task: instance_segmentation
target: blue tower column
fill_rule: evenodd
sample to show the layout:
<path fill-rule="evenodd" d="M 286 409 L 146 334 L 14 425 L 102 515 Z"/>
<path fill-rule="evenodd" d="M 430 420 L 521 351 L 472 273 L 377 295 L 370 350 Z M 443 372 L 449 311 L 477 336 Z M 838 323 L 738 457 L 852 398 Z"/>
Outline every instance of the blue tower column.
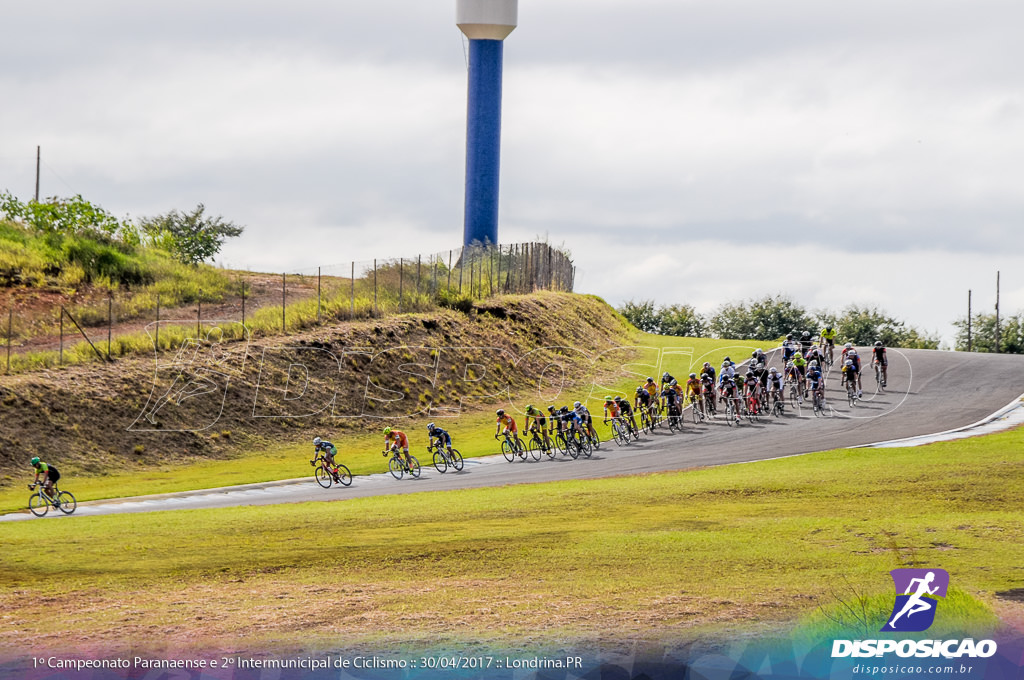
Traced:
<path fill-rule="evenodd" d="M 503 40 L 474 39 L 469 42 L 469 67 L 464 234 L 464 244 L 475 242 L 498 244 L 498 215 L 500 154 Z"/>
<path fill-rule="evenodd" d="M 456 0 L 457 25 L 469 39 L 469 57 L 464 235 L 464 245 L 475 242 L 498 244 L 498 220 L 503 55 L 503 41 L 517 25 L 517 0 Z"/>

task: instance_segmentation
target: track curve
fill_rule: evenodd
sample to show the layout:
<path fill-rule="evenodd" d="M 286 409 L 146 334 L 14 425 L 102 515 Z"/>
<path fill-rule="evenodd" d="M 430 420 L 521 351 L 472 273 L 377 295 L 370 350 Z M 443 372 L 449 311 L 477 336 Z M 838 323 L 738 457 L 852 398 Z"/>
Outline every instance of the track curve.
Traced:
<path fill-rule="evenodd" d="M 664 428 L 625 448 L 606 441 L 590 459 L 572 460 L 562 455 L 551 461 L 508 463 L 500 456 L 468 460 L 464 472 L 441 475 L 426 465 L 421 479 L 396 481 L 387 474 L 356 478 L 351 487 L 323 489 L 310 480 L 273 483 L 81 504 L 73 517 L 123 513 L 335 500 L 369 496 L 471 488 L 666 471 L 761 460 L 934 433 L 974 424 L 1024 393 L 1024 356 L 889 349 L 889 387 L 877 393 L 870 370 L 864 377 L 864 399 L 855 407 L 848 406 L 837 375 L 830 376 L 825 395 L 834 408 L 830 417 L 817 417 L 808 410 L 730 427 L 723 420 L 697 425 L 687 422 L 682 433 L 670 434 Z M 0 522 L 32 518 L 27 512 L 1 516 Z"/>

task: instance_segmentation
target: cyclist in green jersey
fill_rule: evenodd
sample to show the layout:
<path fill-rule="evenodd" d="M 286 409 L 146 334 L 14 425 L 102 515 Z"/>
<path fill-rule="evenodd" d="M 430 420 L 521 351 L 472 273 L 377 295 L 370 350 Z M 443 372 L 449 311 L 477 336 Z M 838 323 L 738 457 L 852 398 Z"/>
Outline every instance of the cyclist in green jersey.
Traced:
<path fill-rule="evenodd" d="M 31 489 L 42 480 L 43 485 L 43 489 L 48 496 L 55 498 L 53 492 L 53 486 L 60 479 L 60 474 L 56 467 L 41 461 L 39 457 L 32 457 L 31 463 L 36 472 L 33 484 L 28 486 Z"/>

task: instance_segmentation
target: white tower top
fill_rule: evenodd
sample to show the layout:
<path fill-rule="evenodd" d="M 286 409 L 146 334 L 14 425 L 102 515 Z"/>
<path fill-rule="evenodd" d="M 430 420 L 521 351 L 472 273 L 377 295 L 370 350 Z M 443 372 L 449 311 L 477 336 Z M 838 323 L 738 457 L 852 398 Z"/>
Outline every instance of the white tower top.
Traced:
<path fill-rule="evenodd" d="M 456 0 L 456 24 L 469 39 L 504 40 L 517 25 L 517 10 L 518 0 Z"/>

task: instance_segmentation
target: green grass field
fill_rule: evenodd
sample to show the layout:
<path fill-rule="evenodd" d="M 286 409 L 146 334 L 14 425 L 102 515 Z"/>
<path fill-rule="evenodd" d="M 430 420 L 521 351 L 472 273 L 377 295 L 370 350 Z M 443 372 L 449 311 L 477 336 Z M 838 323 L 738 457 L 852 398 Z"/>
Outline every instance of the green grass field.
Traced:
<path fill-rule="evenodd" d="M 7 648 L 70 645 L 99 649 L 315 649 L 329 646 L 382 643 L 546 646 L 589 640 L 680 640 L 791 629 L 812 638 L 863 625 L 855 620 L 831 621 L 846 605 L 864 599 L 873 616 L 892 605 L 890 570 L 902 566 L 934 566 L 949 570 L 956 593 L 940 611 L 936 629 L 984 633 L 996 626 L 994 592 L 1020 586 L 1024 576 L 1024 429 L 917 448 L 839 450 L 785 459 L 675 473 L 289 505 L 33 521 L 0 526 L 4 552 L 0 567 Z M 75 611 L 75 627 L 44 611 Z"/>
<path fill-rule="evenodd" d="M 313 474 L 308 462 L 312 455 L 312 446 L 307 441 L 274 443 L 245 450 L 233 458 L 150 468 L 111 470 L 105 475 L 89 475 L 65 469 L 61 485 L 82 501 L 173 492 L 303 477 Z M 637 332 L 631 346 L 611 350 L 608 354 L 615 357 L 614 368 L 603 373 L 587 394 L 560 394 L 558 405 L 587 397 L 587 405 L 598 420 L 597 427 L 602 440 L 610 437 L 609 429 L 600 422 L 604 396 L 619 394 L 631 397 L 635 388 L 649 375 L 658 380 L 665 370 L 685 382 L 686 376 L 708 360 L 717 368 L 725 355 L 740 363 L 756 346 L 735 341 L 659 336 Z M 493 437 L 495 428 L 493 410 L 466 412 L 456 419 L 437 422 L 452 433 L 456 445 L 467 458 L 501 453 Z M 383 436 L 366 434 L 340 437 L 325 428 L 322 435 L 339 446 L 338 459 L 346 464 L 356 476 L 387 471 L 386 461 L 381 455 Z M 425 426 L 430 419 L 423 417 L 393 423 L 409 434 L 414 453 L 427 465 Z M 0 488 L 0 513 L 26 509 L 29 491 L 23 484 Z M 508 407 L 522 425 L 522 410 L 527 403 L 546 409 L 548 395 L 518 395 L 513 404 L 494 404 L 494 408 Z M 26 483 L 32 481 L 31 468 L 26 465 Z"/>

